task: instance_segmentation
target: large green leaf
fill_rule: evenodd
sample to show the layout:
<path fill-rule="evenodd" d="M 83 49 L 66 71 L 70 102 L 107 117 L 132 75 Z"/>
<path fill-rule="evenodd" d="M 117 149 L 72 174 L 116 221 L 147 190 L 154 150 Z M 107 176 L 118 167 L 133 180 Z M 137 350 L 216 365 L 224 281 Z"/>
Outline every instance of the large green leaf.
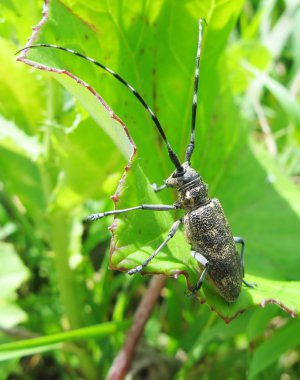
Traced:
<path fill-rule="evenodd" d="M 247 134 L 231 93 L 225 50 L 228 36 L 238 16 L 243 2 L 203 1 L 192 5 L 184 2 L 163 1 L 146 4 L 140 1 L 124 5 L 108 2 L 104 4 L 93 1 L 86 5 L 72 0 L 72 12 L 67 7 L 69 3 L 52 0 L 47 8 L 47 18 L 31 38 L 30 43 L 56 43 L 92 56 L 120 74 L 142 93 L 158 115 L 174 148 L 182 158 L 188 141 L 198 18 L 205 17 L 209 25 L 205 31 L 200 76 L 200 89 L 196 147 L 192 162 L 210 185 L 210 194 L 220 198 L 235 235 L 246 237 L 246 279 L 259 285 L 254 289 L 244 288 L 236 304 L 228 305 L 206 283 L 199 296 L 228 321 L 249 307 L 273 301 L 294 315 L 299 315 L 299 284 L 295 266 L 295 257 L 299 244 L 299 209 L 294 205 L 300 194 L 279 171 L 255 143 L 248 144 Z M 143 203 L 174 203 L 174 194 L 167 190 L 158 197 L 151 188 L 150 182 L 161 182 L 173 169 L 167 158 L 165 147 L 146 113 L 125 88 L 90 64 L 68 53 L 49 49 L 34 49 L 25 53 L 21 60 L 43 70 L 50 71 L 79 101 L 100 126 L 109 134 L 129 163 L 114 199 L 118 208 L 130 207 Z M 165 237 L 173 219 L 169 214 L 137 211 L 118 218 L 112 227 L 113 235 L 111 265 L 121 270 L 128 270 L 141 262 L 158 247 Z M 176 276 L 180 273 L 186 274 L 189 286 L 193 286 L 199 275 L 197 265 L 191 258 L 182 234 L 178 233 L 165 250 L 145 269 L 145 273 L 163 273 Z M 114 115 L 94 91 L 100 93 L 114 110 Z M 115 114 L 125 120 L 130 132 L 129 136 Z M 137 146 L 136 156 L 130 135 Z"/>

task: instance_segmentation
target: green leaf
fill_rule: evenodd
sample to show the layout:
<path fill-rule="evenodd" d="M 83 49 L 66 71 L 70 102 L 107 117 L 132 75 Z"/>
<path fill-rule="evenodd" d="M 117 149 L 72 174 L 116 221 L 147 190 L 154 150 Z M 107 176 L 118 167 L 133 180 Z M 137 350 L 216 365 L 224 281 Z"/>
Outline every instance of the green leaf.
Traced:
<path fill-rule="evenodd" d="M 247 379 L 252 379 L 278 359 L 280 356 L 290 349 L 294 347 L 300 343 L 299 329 L 300 325 L 299 320 L 294 320 L 289 323 L 285 326 L 275 331 L 273 335 L 266 341 L 257 348 L 255 352 L 251 361 L 249 372 Z"/>
<path fill-rule="evenodd" d="M 27 317 L 23 310 L 15 304 L 16 295 L 16 291 L 20 286 L 29 276 L 29 272 L 22 262 L 11 244 L 0 242 L 0 249 L 1 253 L 0 258 L 0 285 L 1 289 L 0 304 L 0 326 L 3 328 L 10 328 L 25 320 Z"/>
<path fill-rule="evenodd" d="M 107 186 L 107 178 L 119 172 L 120 162 L 126 162 L 122 156 L 116 149 L 109 137 L 103 134 L 94 121 L 90 118 L 86 118 L 79 123 L 74 130 L 69 131 L 66 133 L 61 130 L 56 130 L 52 132 L 53 146 L 53 151 L 56 152 L 56 164 L 60 171 L 60 176 L 53 191 L 53 196 L 50 206 L 52 210 L 58 207 L 72 212 L 76 207 L 80 206 L 89 198 L 97 198 L 105 193 L 102 187 Z M 98 114 L 98 121 L 103 122 L 101 116 L 101 107 L 98 103 L 94 104 L 91 98 L 88 103 L 94 106 L 95 114 Z M 130 153 L 130 145 L 127 139 L 123 144 L 125 148 L 127 145 Z M 120 139 L 124 141 L 123 132 L 123 127 L 120 131 L 121 136 Z M 118 178 L 113 178 L 113 184 L 117 183 Z M 83 91 L 82 96 L 84 98 L 87 92 Z M 108 120 L 112 119 L 108 114 Z"/>
<path fill-rule="evenodd" d="M 300 110 L 299 105 L 296 99 L 291 92 L 278 82 L 269 76 L 265 73 L 248 64 L 244 63 L 244 67 L 258 79 L 263 85 L 267 87 L 269 91 L 273 94 L 281 106 L 288 115 L 294 122 L 299 129 L 300 127 Z"/>
<path fill-rule="evenodd" d="M 36 136 L 32 137 L 27 134 L 12 122 L 0 117 L 0 163 L 1 167 L 0 176 L 1 180 L 5 183 L 6 190 L 11 194 L 17 195 L 27 210 L 33 215 L 40 215 L 46 210 L 46 202 L 45 195 L 43 191 L 43 178 L 37 158 L 39 158 L 43 150 L 38 141 Z"/>
<path fill-rule="evenodd" d="M 26 157 L 30 158 L 34 161 L 38 159 L 42 152 L 42 148 L 37 139 L 37 136 L 31 136 L 27 135 L 24 131 L 18 128 L 15 123 L 7 120 L 0 116 L 0 146 L 15 153 L 22 154 Z"/>
<path fill-rule="evenodd" d="M 0 62 L 0 69 L 2 73 L 6 73 L 6 75 L 1 75 L 0 82 L 0 112 L 3 117 L 7 119 L 14 117 L 13 122 L 22 127 L 23 131 L 29 134 L 37 133 L 42 114 L 46 104 L 43 90 L 44 84 L 38 78 L 37 73 L 32 73 L 26 72 L 22 66 L 15 62 L 14 55 L 16 51 L 16 46 L 3 38 L 0 38 L 1 49 Z M 3 19 L 6 15 L 1 13 Z M 14 24 L 20 24 L 19 20 Z"/>
<path fill-rule="evenodd" d="M 250 64 L 256 68 L 262 71 L 266 70 L 269 65 L 271 60 L 271 56 L 269 52 L 264 45 L 252 40 L 241 40 L 230 46 L 228 50 L 228 57 L 229 71 L 231 74 L 230 80 L 232 89 L 234 94 L 238 94 L 242 93 L 247 90 L 252 79 L 252 75 L 243 67 L 242 63 L 246 61 L 246 62 Z"/>
<path fill-rule="evenodd" d="M 199 295 L 201 301 L 205 300 L 226 322 L 249 307 L 274 302 L 295 316 L 299 314 L 300 306 L 298 301 L 299 283 L 294 263 L 299 241 L 300 214 L 296 205 L 299 193 L 280 172 L 269 157 L 254 143 L 248 144 L 247 133 L 230 89 L 230 78 L 234 74 L 227 69 L 231 54 L 226 54 L 226 41 L 244 2 L 203 1 L 198 9 L 180 1 L 175 13 L 172 2 L 152 2 L 143 9 L 139 8 L 140 4 L 124 9 L 118 4 L 101 4 L 101 13 L 96 16 L 91 8 L 99 3 L 83 7 L 75 1 L 71 11 L 60 2 L 52 0 L 48 12 L 48 19 L 39 31 L 38 38 L 30 43 L 56 43 L 89 55 L 116 71 L 142 93 L 148 103 L 156 112 L 175 151 L 182 157 L 189 139 L 194 68 L 199 17 L 205 17 L 209 25 L 205 29 L 201 61 L 196 139 L 196 148 L 192 161 L 210 187 L 210 195 L 220 198 L 234 235 L 246 237 L 246 280 L 256 282 L 258 286 L 253 289 L 243 287 L 239 300 L 230 306 L 206 283 Z M 172 204 L 176 198 L 169 190 L 157 196 L 150 187 L 151 182 L 161 183 L 174 169 L 167 157 L 166 150 L 150 118 L 125 87 L 87 62 L 65 52 L 47 49 L 32 49 L 21 60 L 45 71 L 50 71 L 79 101 L 91 116 L 112 139 L 129 163 L 114 198 L 119 209 L 146 203 L 159 203 Z M 137 211 L 117 218 L 112 227 L 113 233 L 111 265 L 120 270 L 127 270 L 140 263 L 159 246 L 175 219 L 180 216 L 159 212 Z M 145 273 L 162 273 L 173 276 L 186 275 L 188 286 L 195 285 L 200 272 L 189 253 L 190 249 L 180 231 L 158 257 L 145 268 Z M 114 110 L 113 115 L 94 90 L 101 94 Z M 126 121 L 130 135 L 116 116 L 116 114 Z M 131 137 L 138 148 L 136 155 Z M 28 60 L 38 60 L 38 64 Z"/>

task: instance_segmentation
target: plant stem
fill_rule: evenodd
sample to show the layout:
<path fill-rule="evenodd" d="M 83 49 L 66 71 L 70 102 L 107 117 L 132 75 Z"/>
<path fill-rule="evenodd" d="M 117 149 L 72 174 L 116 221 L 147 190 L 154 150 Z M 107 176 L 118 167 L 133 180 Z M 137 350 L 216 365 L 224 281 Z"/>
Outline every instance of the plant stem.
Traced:
<path fill-rule="evenodd" d="M 141 302 L 135 314 L 133 324 L 128 333 L 123 347 L 113 362 L 108 374 L 107 380 L 123 380 L 130 366 L 139 341 L 141 337 L 145 326 L 155 305 L 158 298 L 160 296 L 161 290 L 165 283 L 165 276 L 161 275 L 153 276 L 150 282 L 148 289 Z"/>
<path fill-rule="evenodd" d="M 57 273 L 58 286 L 61 296 L 62 301 L 69 324 L 72 329 L 76 329 L 82 327 L 81 315 L 82 309 L 82 305 L 80 305 L 80 297 L 78 297 L 78 292 L 76 280 L 74 274 L 70 268 L 69 263 L 69 251 L 71 236 L 72 223 L 68 214 L 62 210 L 58 210 L 51 214 L 51 241 L 55 257 L 55 261 Z"/>

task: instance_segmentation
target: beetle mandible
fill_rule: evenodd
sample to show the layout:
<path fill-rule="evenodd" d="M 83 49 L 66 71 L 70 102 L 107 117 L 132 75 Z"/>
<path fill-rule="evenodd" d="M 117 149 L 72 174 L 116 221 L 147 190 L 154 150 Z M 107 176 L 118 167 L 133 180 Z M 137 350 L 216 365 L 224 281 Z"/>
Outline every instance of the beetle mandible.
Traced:
<path fill-rule="evenodd" d="M 161 187 L 153 186 L 156 193 L 168 187 L 177 189 L 179 199 L 172 205 L 153 205 L 145 204 L 121 210 L 108 211 L 90 215 L 86 220 L 93 221 L 109 215 L 114 215 L 137 210 L 167 211 L 178 209 L 184 209 L 184 216 L 175 222 L 172 226 L 167 237 L 151 256 L 138 266 L 128 271 L 130 275 L 141 272 L 177 232 L 180 225 L 184 225 L 184 231 L 187 242 L 191 245 L 191 254 L 197 261 L 202 270 L 199 279 L 191 293 L 196 295 L 207 275 L 214 287 L 224 300 L 228 302 L 235 302 L 240 294 L 242 283 L 250 287 L 254 285 L 244 281 L 244 252 L 245 244 L 242 238 L 233 236 L 229 225 L 219 200 L 215 198 L 210 199 L 208 192 L 208 187 L 196 170 L 192 169 L 190 160 L 195 146 L 195 134 L 197 103 L 199 69 L 202 41 L 203 23 L 207 23 L 202 17 L 199 22 L 198 48 L 197 48 L 192 109 L 192 122 L 190 142 L 187 147 L 185 162 L 181 164 L 176 153 L 171 147 L 169 142 L 158 119 L 141 95 L 119 75 L 99 62 L 76 51 L 52 44 L 37 44 L 27 46 L 19 51 L 35 48 L 50 48 L 59 49 L 76 55 L 91 62 L 111 74 L 131 91 L 151 116 L 154 123 L 167 147 L 169 157 L 176 169 L 164 183 Z M 241 256 L 237 252 L 235 244 L 241 244 Z"/>

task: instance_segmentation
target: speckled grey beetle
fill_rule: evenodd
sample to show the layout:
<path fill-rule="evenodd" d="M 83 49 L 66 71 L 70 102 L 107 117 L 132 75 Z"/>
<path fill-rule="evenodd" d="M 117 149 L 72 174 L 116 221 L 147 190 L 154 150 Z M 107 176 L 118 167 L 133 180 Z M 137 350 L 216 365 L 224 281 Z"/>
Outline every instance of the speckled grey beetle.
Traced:
<path fill-rule="evenodd" d="M 50 44 L 39 44 L 27 46 L 20 51 L 33 48 L 48 48 L 59 49 L 74 54 L 91 62 L 109 73 L 129 89 L 150 114 L 157 128 L 167 147 L 169 156 L 176 169 L 161 187 L 153 186 L 156 193 L 168 187 L 178 190 L 178 201 L 172 205 L 141 205 L 125 209 L 105 212 L 90 215 L 87 220 L 96 220 L 108 215 L 114 215 L 141 209 L 156 211 L 166 211 L 180 208 L 184 210 L 184 217 L 175 222 L 172 226 L 167 237 L 152 255 L 140 265 L 128 272 L 130 275 L 140 272 L 162 249 L 175 234 L 182 223 L 183 223 L 186 240 L 191 246 L 191 254 L 198 262 L 202 270 L 198 281 L 192 292 L 195 294 L 200 288 L 206 275 L 217 291 L 227 302 L 235 302 L 240 294 L 242 283 L 250 287 L 254 286 L 244 281 L 244 242 L 242 238 L 233 236 L 219 200 L 215 198 L 210 199 L 208 193 L 208 187 L 201 177 L 190 165 L 190 159 L 194 149 L 199 69 L 202 39 L 202 32 L 204 19 L 199 19 L 199 28 L 198 46 L 196 58 L 196 69 L 194 83 L 194 92 L 192 108 L 192 120 L 191 137 L 186 152 L 186 161 L 182 165 L 169 143 L 158 119 L 139 93 L 119 75 L 95 60 L 70 49 Z M 241 257 L 236 250 L 235 243 L 241 244 Z"/>

